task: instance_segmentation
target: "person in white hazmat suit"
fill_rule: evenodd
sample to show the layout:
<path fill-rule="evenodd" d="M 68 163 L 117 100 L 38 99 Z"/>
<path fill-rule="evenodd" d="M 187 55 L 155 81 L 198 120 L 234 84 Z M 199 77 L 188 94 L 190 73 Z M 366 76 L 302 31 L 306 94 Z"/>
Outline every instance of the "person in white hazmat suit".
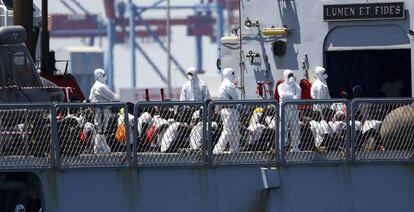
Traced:
<path fill-rule="evenodd" d="M 312 99 L 331 99 L 328 86 L 327 84 L 327 80 L 328 76 L 326 72 L 326 69 L 318 65 L 315 69 L 315 74 L 316 80 L 312 83 L 311 90 L 311 95 Z M 331 104 L 317 104 L 313 105 L 313 110 L 319 112 L 322 116 L 322 113 L 325 108 L 334 110 L 337 115 L 339 115 L 344 112 L 345 112 L 346 108 L 346 105 L 342 103 L 335 103 Z"/>
<path fill-rule="evenodd" d="M 188 81 L 184 83 L 181 92 L 180 97 L 180 101 L 205 101 L 211 98 L 210 96 L 207 84 L 203 81 L 199 79 L 195 67 L 190 67 L 187 72 Z M 172 143 L 176 137 L 178 132 L 178 129 L 181 123 L 175 122 L 168 127 L 162 138 L 161 145 L 161 152 L 166 152 L 170 147 Z"/>
<path fill-rule="evenodd" d="M 101 103 L 114 101 L 116 99 L 116 95 L 112 91 L 106 84 L 107 77 L 103 69 L 96 69 L 94 72 L 95 82 L 92 87 L 90 93 L 89 100 L 94 103 Z M 110 116 L 110 112 L 109 109 L 105 109 L 97 108 L 94 118 L 94 123 L 97 130 L 97 134 L 95 138 L 94 153 L 107 153 L 111 151 L 106 143 L 106 139 L 103 134 L 107 127 Z"/>
<path fill-rule="evenodd" d="M 102 69 L 96 69 L 94 72 L 95 82 L 90 91 L 89 101 L 93 102 L 97 102 L 95 103 L 104 102 L 110 102 L 116 100 L 116 96 L 115 94 L 106 84 L 107 77 L 105 71 Z"/>
<path fill-rule="evenodd" d="M 152 117 L 150 113 L 146 112 L 142 113 L 138 118 L 138 124 L 137 129 L 139 137 L 140 136 L 142 136 L 144 123 L 146 123 L 150 125 L 152 124 Z"/>
<path fill-rule="evenodd" d="M 247 138 L 247 144 L 254 144 L 254 145 L 258 143 L 263 132 L 263 131 L 266 127 L 266 126 L 260 123 L 260 120 L 263 115 L 264 109 L 260 107 L 256 107 L 258 108 L 255 108 L 250 119 L 248 128 L 247 129 L 249 133 L 248 137 Z"/>
<path fill-rule="evenodd" d="M 239 125 L 239 116 L 238 111 L 234 108 L 225 107 L 221 109 L 221 118 L 223 125 L 223 130 L 218 141 L 213 150 L 213 154 L 218 154 L 223 153 L 226 148 L 227 144 L 229 144 L 229 153 L 238 153 L 240 145 L 239 142 L 240 138 Z M 239 100 L 239 95 L 236 86 L 236 78 L 234 70 L 230 68 L 225 68 L 223 71 L 223 80 L 219 88 L 218 93 L 218 97 L 222 100 Z"/>
<path fill-rule="evenodd" d="M 299 150 L 300 138 L 300 130 L 299 115 L 297 109 L 297 105 L 288 105 L 285 108 L 285 120 L 283 120 L 285 123 L 285 129 L 287 129 L 285 132 L 285 146 L 288 139 L 288 135 L 290 134 L 291 147 L 292 147 L 291 151 L 296 152 L 301 151 Z M 281 103 L 287 100 L 300 99 L 301 95 L 301 89 L 296 81 L 292 70 L 288 69 L 284 71 L 284 82 L 277 87 L 280 98 L 279 101 Z M 282 110 L 282 106 L 280 109 Z"/>
<path fill-rule="evenodd" d="M 197 150 L 201 148 L 202 147 L 203 137 L 203 121 L 202 117 L 199 117 L 202 115 L 200 111 L 201 110 L 198 110 L 194 112 L 192 116 L 190 125 L 193 126 L 190 133 L 190 149 L 193 150 Z M 213 121 L 211 124 L 211 126 L 212 130 L 216 130 L 218 125 L 217 124 L 217 123 Z M 206 126 L 207 128 L 210 126 Z"/>
<path fill-rule="evenodd" d="M 164 133 L 161 138 L 161 152 L 167 152 L 169 149 L 175 138 L 177 137 L 178 133 L 178 129 L 181 124 L 180 122 L 174 122 L 170 124 Z"/>
<path fill-rule="evenodd" d="M 106 84 L 106 82 L 107 78 L 104 70 L 102 69 L 96 69 L 94 72 L 95 82 L 92 87 L 90 91 L 90 95 L 89 98 L 90 102 L 97 103 L 111 102 L 115 100 L 116 98 L 115 94 L 112 91 Z M 102 130 L 102 132 L 106 129 L 108 122 L 110 114 L 109 110 L 105 109 L 104 110 L 98 109 L 97 110 L 94 121 L 96 126 L 98 130 Z"/>
<path fill-rule="evenodd" d="M 325 68 L 321 67 L 322 66 L 318 66 L 315 68 L 315 72 L 316 80 L 312 83 L 311 90 L 311 95 L 312 99 L 331 99 L 328 88 L 326 79 L 328 78 Z M 331 107 L 327 104 L 317 104 L 313 105 L 313 111 L 318 111 L 321 113 L 324 108 L 328 108 Z"/>
<path fill-rule="evenodd" d="M 184 83 L 181 92 L 180 97 L 180 101 L 205 101 L 211 98 L 210 97 L 210 96 L 207 84 L 203 81 L 199 79 L 195 68 L 194 67 L 190 67 L 187 71 L 187 73 L 188 81 Z"/>
<path fill-rule="evenodd" d="M 191 129 L 190 136 L 190 147 L 192 150 L 196 150 L 200 148 L 201 148 L 202 144 L 203 123 L 200 117 L 200 110 L 198 110 L 194 112 L 191 119 L 191 125 L 195 126 Z"/>

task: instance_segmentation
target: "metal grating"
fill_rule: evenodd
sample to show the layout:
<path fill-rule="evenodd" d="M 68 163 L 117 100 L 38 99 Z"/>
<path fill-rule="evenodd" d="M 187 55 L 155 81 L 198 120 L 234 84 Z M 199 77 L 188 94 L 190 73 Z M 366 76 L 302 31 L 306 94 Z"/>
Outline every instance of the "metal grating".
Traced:
<path fill-rule="evenodd" d="M 181 165 L 185 164 L 190 165 L 201 164 L 203 161 L 205 141 L 205 121 L 206 107 L 203 107 L 204 103 L 186 102 L 146 102 L 136 104 L 135 113 L 135 126 L 138 142 L 136 148 L 136 160 L 139 165 Z"/>
<path fill-rule="evenodd" d="M 209 153 L 212 163 L 217 164 L 242 164 L 275 163 L 277 160 L 276 150 L 277 144 L 278 107 L 276 101 L 269 101 L 261 100 L 259 101 L 212 101 L 209 106 L 209 121 L 208 125 L 209 145 Z"/>
<path fill-rule="evenodd" d="M 411 160 L 413 155 L 414 147 L 414 111 L 413 100 L 402 99 L 398 100 L 382 100 L 359 99 L 352 102 L 353 113 L 352 120 L 354 127 L 352 127 L 354 156 L 356 160 Z"/>
<path fill-rule="evenodd" d="M 122 103 L 114 104 L 62 104 L 56 106 L 57 120 L 57 134 L 60 164 L 61 168 L 86 167 L 108 167 L 127 166 L 129 161 L 129 156 L 128 152 L 131 147 L 129 144 L 129 129 L 127 130 L 129 123 L 128 116 L 125 116 L 127 109 L 126 105 Z M 116 133 L 122 124 L 124 127 L 124 136 L 117 140 Z"/>
<path fill-rule="evenodd" d="M 51 142 L 52 129 L 51 129 L 52 105 L 2 105 L 0 108 L 0 167 L 3 169 L 22 169 L 43 168 L 52 167 Z"/>
<path fill-rule="evenodd" d="M 349 125 L 349 113 L 346 100 L 313 100 L 309 101 L 288 101 L 281 105 L 281 124 L 280 132 L 282 144 L 281 149 L 283 149 L 284 159 L 287 163 L 294 162 L 316 162 L 339 161 L 346 161 L 348 153 Z"/>

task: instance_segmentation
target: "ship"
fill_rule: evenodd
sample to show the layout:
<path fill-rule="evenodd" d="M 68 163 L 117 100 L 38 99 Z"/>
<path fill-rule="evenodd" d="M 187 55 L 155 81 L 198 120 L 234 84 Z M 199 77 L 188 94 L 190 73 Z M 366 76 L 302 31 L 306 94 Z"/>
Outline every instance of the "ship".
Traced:
<path fill-rule="evenodd" d="M 410 0 L 240 0 L 240 24 L 233 27 L 232 35 L 221 38 L 221 58 L 217 63 L 219 69 L 234 68 L 239 84 L 240 100 L 231 101 L 215 99 L 206 102 L 148 101 L 129 104 L 122 102 L 103 103 L 63 102 L 62 87 L 56 82 L 52 89 L 42 82 L 24 42 L 27 34 L 23 27 L 5 26 L 0 28 L 1 79 L 0 132 L 0 211 L 24 210 L 29 211 L 413 211 L 414 179 L 414 110 L 413 106 L 414 34 L 414 2 Z M 291 69 L 302 89 L 301 99 L 279 102 L 277 87 L 283 81 L 283 71 Z M 327 82 L 332 99 L 317 100 L 309 98 L 309 84 L 314 81 L 314 69 L 318 66 L 326 67 L 328 77 Z M 237 110 L 237 117 L 233 117 L 228 146 L 219 154 L 213 150 L 225 128 L 220 117 L 222 108 Z M 96 130 L 96 118 L 101 118 L 101 130 Z M 362 88 L 363 95 L 353 92 L 356 85 Z M 320 113 L 314 109 L 322 106 L 327 109 Z M 292 144 L 298 144 L 299 151 L 292 151 Z"/>

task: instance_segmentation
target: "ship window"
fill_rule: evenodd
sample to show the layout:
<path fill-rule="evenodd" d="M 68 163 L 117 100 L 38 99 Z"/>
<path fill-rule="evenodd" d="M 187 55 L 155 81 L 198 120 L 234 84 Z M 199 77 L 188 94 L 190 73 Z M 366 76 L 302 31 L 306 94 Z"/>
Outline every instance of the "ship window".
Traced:
<path fill-rule="evenodd" d="M 17 52 L 15 53 L 14 54 L 14 58 L 13 56 L 14 64 L 18 66 L 24 65 L 25 61 L 25 56 L 23 52 Z"/>
<path fill-rule="evenodd" d="M 36 76 L 36 72 L 31 62 L 30 57 L 26 51 L 22 50 L 14 50 L 10 55 L 12 56 L 11 61 L 13 73 L 13 83 L 11 84 L 15 84 L 21 87 L 35 87 L 39 86 L 38 80 L 37 80 Z"/>

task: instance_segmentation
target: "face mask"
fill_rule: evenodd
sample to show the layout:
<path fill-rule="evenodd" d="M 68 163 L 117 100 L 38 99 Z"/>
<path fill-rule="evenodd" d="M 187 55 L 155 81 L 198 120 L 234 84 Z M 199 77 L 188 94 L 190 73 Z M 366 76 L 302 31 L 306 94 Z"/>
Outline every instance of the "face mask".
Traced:
<path fill-rule="evenodd" d="M 187 75 L 189 80 L 192 80 L 193 79 L 193 75 Z"/>
<path fill-rule="evenodd" d="M 104 75 L 99 77 L 99 80 L 103 82 L 106 82 L 107 78 L 105 74 Z"/>
<path fill-rule="evenodd" d="M 325 72 L 322 76 L 322 78 L 326 80 L 328 77 L 328 76 Z"/>
<path fill-rule="evenodd" d="M 236 80 L 235 77 L 235 75 L 233 71 L 230 75 L 229 73 L 228 79 L 232 82 Z"/>
<path fill-rule="evenodd" d="M 289 77 L 287 81 L 288 84 L 293 84 L 295 80 L 294 77 Z"/>

